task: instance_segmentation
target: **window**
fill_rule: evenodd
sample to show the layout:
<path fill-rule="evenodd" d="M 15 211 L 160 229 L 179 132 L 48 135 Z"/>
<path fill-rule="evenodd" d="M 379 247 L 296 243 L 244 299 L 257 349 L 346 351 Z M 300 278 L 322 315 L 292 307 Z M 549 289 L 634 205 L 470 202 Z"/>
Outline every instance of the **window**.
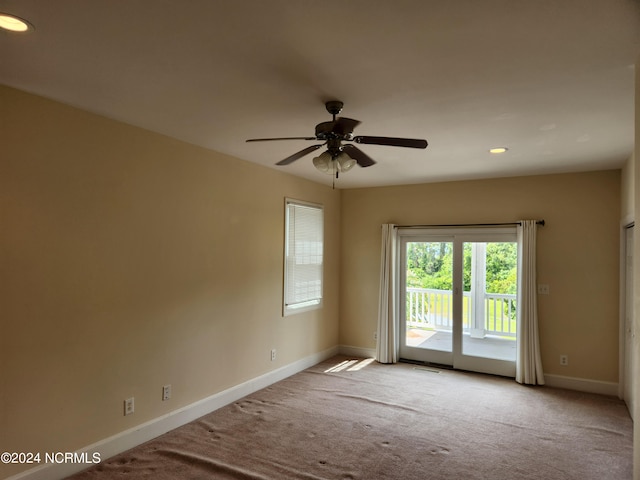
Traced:
<path fill-rule="evenodd" d="M 284 304 L 283 313 L 286 315 L 320 307 L 322 302 L 323 248 L 323 210 L 322 206 L 286 198 L 285 227 Z"/>

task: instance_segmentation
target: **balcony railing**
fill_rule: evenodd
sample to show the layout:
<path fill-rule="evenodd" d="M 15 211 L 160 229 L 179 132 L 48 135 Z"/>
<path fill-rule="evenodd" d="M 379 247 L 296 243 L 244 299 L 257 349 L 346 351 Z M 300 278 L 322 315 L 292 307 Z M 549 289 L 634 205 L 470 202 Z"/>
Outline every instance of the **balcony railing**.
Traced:
<path fill-rule="evenodd" d="M 493 335 L 516 338 L 516 295 L 508 294 L 496 294 L 488 293 L 484 295 L 483 315 L 475 315 L 471 292 L 463 292 L 463 332 L 470 333 L 475 336 Z M 431 328 L 437 330 L 451 330 L 453 323 L 453 295 L 451 290 L 412 288 L 407 287 L 406 309 L 407 325 L 413 327 Z"/>

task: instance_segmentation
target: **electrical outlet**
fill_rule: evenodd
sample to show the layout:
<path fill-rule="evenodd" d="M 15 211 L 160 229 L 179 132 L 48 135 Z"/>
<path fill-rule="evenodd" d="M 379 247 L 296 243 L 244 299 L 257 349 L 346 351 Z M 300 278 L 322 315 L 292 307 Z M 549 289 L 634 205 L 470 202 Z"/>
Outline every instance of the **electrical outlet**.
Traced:
<path fill-rule="evenodd" d="M 548 284 L 538 284 L 537 288 L 538 294 L 545 295 L 549 295 L 550 293 L 550 288 Z"/>
<path fill-rule="evenodd" d="M 560 355 L 560 365 L 565 366 L 569 365 L 568 364 L 568 355 Z"/>
<path fill-rule="evenodd" d="M 376 342 L 377 341 L 377 331 L 373 333 L 373 338 Z"/>
<path fill-rule="evenodd" d="M 124 400 L 124 414 L 125 416 L 130 415 L 134 413 L 134 397 L 131 397 Z"/>
<path fill-rule="evenodd" d="M 276 359 L 276 349 L 272 349 L 271 352 L 271 361 L 275 361 Z"/>
<path fill-rule="evenodd" d="M 163 386 L 162 393 L 162 401 L 166 401 L 170 399 L 171 397 L 171 386 L 170 384 L 168 385 Z"/>

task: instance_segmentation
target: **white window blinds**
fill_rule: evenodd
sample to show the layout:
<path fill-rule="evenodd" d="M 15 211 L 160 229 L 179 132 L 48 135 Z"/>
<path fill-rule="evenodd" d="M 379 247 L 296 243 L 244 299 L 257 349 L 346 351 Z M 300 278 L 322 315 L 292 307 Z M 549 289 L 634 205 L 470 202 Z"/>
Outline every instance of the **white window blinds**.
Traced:
<path fill-rule="evenodd" d="M 285 273 L 284 298 L 284 310 L 285 314 L 320 305 L 322 298 L 323 250 L 323 210 L 322 206 L 286 199 L 286 206 Z"/>

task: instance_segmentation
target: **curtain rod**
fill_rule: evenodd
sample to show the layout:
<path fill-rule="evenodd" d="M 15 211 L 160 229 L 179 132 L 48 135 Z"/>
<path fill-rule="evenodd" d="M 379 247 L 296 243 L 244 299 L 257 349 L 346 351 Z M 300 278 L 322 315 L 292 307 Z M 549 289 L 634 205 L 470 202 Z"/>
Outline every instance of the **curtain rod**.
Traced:
<path fill-rule="evenodd" d="M 441 227 L 485 227 L 512 226 L 521 225 L 522 222 L 518 221 L 519 222 L 495 223 L 471 224 L 447 224 L 425 225 L 396 225 L 397 228 L 418 228 Z M 540 220 L 536 220 L 536 224 L 541 226 L 545 226 L 545 220 L 544 219 Z"/>

